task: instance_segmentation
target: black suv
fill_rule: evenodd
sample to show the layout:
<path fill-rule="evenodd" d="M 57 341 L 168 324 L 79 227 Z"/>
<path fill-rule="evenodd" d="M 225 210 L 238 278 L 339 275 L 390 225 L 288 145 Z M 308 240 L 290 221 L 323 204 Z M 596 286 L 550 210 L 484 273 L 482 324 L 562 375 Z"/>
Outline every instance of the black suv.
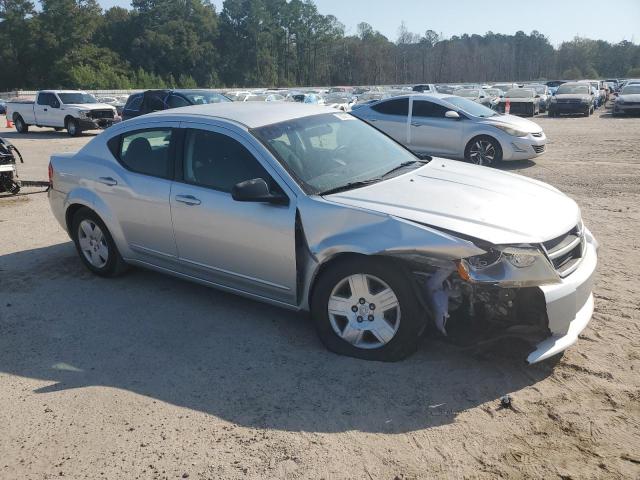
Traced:
<path fill-rule="evenodd" d="M 231 102 L 229 98 L 215 91 L 203 89 L 187 89 L 175 90 L 163 89 L 161 90 L 148 90 L 140 93 L 132 94 L 128 99 L 122 111 L 122 118 L 125 120 L 156 111 L 192 105 L 226 102 Z"/>

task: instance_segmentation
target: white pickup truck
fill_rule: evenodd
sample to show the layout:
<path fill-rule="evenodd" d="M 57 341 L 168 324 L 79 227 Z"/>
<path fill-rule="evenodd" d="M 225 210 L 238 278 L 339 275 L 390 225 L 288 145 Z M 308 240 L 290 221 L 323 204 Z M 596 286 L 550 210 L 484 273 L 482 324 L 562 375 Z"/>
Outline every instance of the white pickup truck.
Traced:
<path fill-rule="evenodd" d="M 114 107 L 107 104 L 99 103 L 93 95 L 82 91 L 60 90 L 44 90 L 38 92 L 35 101 L 17 101 L 7 102 L 7 118 L 12 120 L 18 133 L 27 133 L 30 125 L 35 125 L 39 127 L 53 127 L 56 131 L 66 129 L 70 136 L 78 136 L 84 130 L 103 129 L 120 120 Z"/>

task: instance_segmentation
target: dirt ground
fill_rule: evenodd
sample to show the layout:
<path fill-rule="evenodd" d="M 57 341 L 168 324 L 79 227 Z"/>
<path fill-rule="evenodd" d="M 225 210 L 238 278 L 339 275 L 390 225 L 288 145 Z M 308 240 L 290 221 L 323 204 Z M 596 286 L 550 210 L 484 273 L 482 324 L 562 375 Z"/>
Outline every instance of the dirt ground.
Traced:
<path fill-rule="evenodd" d="M 88 478 L 129 479 L 339 478 L 370 479 L 477 478 L 640 478 L 640 255 L 640 118 L 613 118 L 601 110 L 590 118 L 536 118 L 550 139 L 547 153 L 538 160 L 507 165 L 507 169 L 551 183 L 578 201 L 586 223 L 601 243 L 594 318 L 579 342 L 562 357 L 532 367 L 505 356 L 472 354 L 435 340 L 425 340 L 416 356 L 396 364 L 371 363 L 332 355 L 322 347 L 306 317 L 151 272 L 135 270 L 118 279 L 105 280 L 87 273 L 67 236 L 50 213 L 45 193 L 0 199 L 0 479 Z M 91 132 L 74 139 L 47 129 L 35 129 L 26 136 L 0 129 L 23 153 L 27 164 L 19 166 L 24 179 L 46 179 L 48 156 L 53 152 L 76 150 L 95 135 Z M 500 409 L 499 397 L 510 393 L 514 409 Z"/>

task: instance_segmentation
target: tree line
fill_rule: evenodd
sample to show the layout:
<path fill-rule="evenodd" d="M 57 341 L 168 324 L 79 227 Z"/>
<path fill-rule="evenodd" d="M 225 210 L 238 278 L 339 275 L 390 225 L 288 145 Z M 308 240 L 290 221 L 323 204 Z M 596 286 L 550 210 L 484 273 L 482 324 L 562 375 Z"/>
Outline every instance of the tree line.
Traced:
<path fill-rule="evenodd" d="M 130 9 L 114 7 L 104 11 L 95 0 L 0 0 L 0 90 L 48 88 L 123 89 L 129 88 L 278 86 L 407 84 L 423 82 L 431 83 L 640 76 L 640 46 L 628 41 L 616 43 L 577 37 L 554 48 L 546 37 L 537 31 L 507 35 L 489 32 L 484 35 L 464 35 L 444 38 L 432 29 L 419 34 L 408 31 L 404 23 L 400 27 L 394 42 L 366 23 L 359 23 L 356 34 L 348 35 L 336 16 L 320 14 L 312 0 L 225 0 L 219 13 L 208 0 L 132 0 Z"/>

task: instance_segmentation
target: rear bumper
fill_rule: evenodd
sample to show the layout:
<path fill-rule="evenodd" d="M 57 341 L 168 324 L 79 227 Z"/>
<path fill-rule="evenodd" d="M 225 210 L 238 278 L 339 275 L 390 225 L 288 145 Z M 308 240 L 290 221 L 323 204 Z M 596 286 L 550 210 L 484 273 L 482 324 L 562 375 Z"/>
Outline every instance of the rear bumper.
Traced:
<path fill-rule="evenodd" d="M 54 216 L 63 229 L 67 232 L 67 228 L 65 216 L 65 206 L 66 194 L 57 190 L 50 188 L 47 193 L 48 198 L 51 210 Z"/>
<path fill-rule="evenodd" d="M 540 287 L 545 297 L 549 327 L 551 336 L 540 342 L 527 358 L 527 362 L 531 364 L 542 361 L 563 351 L 575 343 L 579 335 L 586 327 L 591 319 L 594 308 L 594 301 L 592 293 L 592 285 L 597 263 L 597 241 L 587 229 L 585 237 L 587 243 L 583 260 L 577 270 L 563 280 L 560 284 L 550 285 Z"/>

